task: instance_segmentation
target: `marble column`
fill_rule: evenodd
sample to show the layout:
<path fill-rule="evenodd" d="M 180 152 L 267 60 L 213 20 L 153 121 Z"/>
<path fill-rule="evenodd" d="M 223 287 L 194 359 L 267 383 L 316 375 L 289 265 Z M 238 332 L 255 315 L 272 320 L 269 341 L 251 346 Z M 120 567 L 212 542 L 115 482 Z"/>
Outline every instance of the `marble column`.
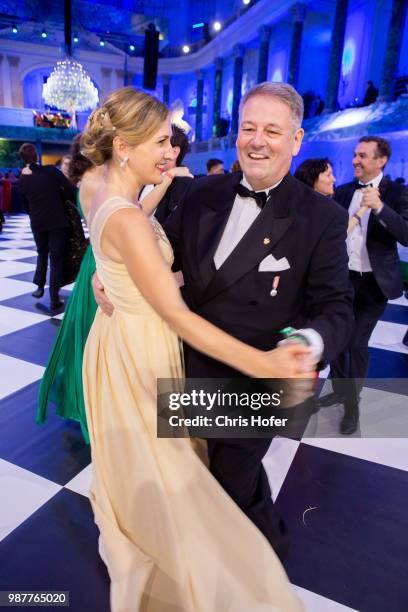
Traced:
<path fill-rule="evenodd" d="M 3 102 L 4 106 L 9 107 L 13 107 L 12 98 L 11 75 L 10 69 L 10 65 L 9 60 L 7 56 L 3 56 L 3 60 L 1 65 L 2 73 L 2 78 Z"/>
<path fill-rule="evenodd" d="M 115 72 L 116 72 L 117 86 L 119 88 L 124 86 L 125 80 L 125 73 L 123 69 L 116 69 Z"/>
<path fill-rule="evenodd" d="M 0 106 L 5 106 L 4 102 L 3 87 L 1 87 L 0 90 Z M 3 70 L 3 61 L 5 61 L 4 55 L 0 54 L 0 73 L 2 76 Z"/>
<path fill-rule="evenodd" d="M 298 83 L 298 79 L 301 56 L 303 28 L 306 11 L 306 6 L 301 3 L 296 3 L 291 7 L 290 11 L 293 17 L 293 26 L 288 73 L 288 83 L 296 88 Z"/>
<path fill-rule="evenodd" d="M 111 84 L 112 76 L 112 72 L 113 72 L 111 68 L 102 67 L 101 69 L 102 79 L 102 90 L 103 92 L 102 99 L 105 99 L 113 90 Z"/>
<path fill-rule="evenodd" d="M 162 74 L 163 92 L 163 103 L 167 106 L 169 106 L 170 100 L 170 75 L 166 74 L 164 74 L 163 76 Z"/>
<path fill-rule="evenodd" d="M 127 79 L 128 85 L 133 86 L 135 81 L 136 75 L 136 73 L 128 70 L 127 73 Z"/>
<path fill-rule="evenodd" d="M 123 75 L 124 73 L 123 80 L 123 84 L 125 87 L 132 84 L 128 69 L 128 56 L 126 52 L 124 56 L 123 69 Z"/>
<path fill-rule="evenodd" d="M 215 59 L 214 91 L 213 108 L 213 116 L 212 137 L 219 137 L 220 133 L 221 107 L 222 88 L 223 64 L 223 59 L 219 57 Z"/>
<path fill-rule="evenodd" d="M 345 32 L 348 7 L 348 0 L 337 0 L 335 15 L 332 32 L 331 48 L 328 73 L 325 106 L 325 112 L 332 112 L 338 109 L 338 93 L 341 71 Z"/>
<path fill-rule="evenodd" d="M 12 94 L 12 105 L 15 107 L 24 107 L 23 92 L 23 88 L 22 83 L 19 78 L 18 71 L 18 67 L 20 63 L 20 57 L 16 56 L 8 56 L 8 59 L 10 66 L 11 94 Z"/>
<path fill-rule="evenodd" d="M 398 71 L 403 31 L 407 6 L 406 0 L 393 0 L 391 18 L 388 31 L 387 44 L 381 78 L 379 95 L 379 99 L 383 101 L 392 100 L 394 90 L 395 78 Z"/>
<path fill-rule="evenodd" d="M 234 67 L 233 94 L 232 116 L 231 121 L 231 131 L 234 135 L 238 132 L 239 120 L 239 109 L 241 98 L 242 87 L 243 69 L 244 45 L 238 44 L 233 47 Z"/>
<path fill-rule="evenodd" d="M 261 83 L 267 81 L 267 76 L 269 53 L 269 45 L 271 33 L 271 28 L 267 26 L 263 25 L 258 29 L 259 37 L 259 55 L 258 66 L 257 83 Z"/>
<path fill-rule="evenodd" d="M 202 70 L 196 70 L 197 84 L 197 93 L 196 95 L 197 99 L 196 114 L 196 118 L 195 131 L 196 141 L 202 141 L 203 113 L 203 105 L 204 83 L 204 75 Z"/>
<path fill-rule="evenodd" d="M 118 87 L 117 79 L 116 70 L 112 69 L 110 77 L 110 90 L 111 92 L 115 91 Z"/>

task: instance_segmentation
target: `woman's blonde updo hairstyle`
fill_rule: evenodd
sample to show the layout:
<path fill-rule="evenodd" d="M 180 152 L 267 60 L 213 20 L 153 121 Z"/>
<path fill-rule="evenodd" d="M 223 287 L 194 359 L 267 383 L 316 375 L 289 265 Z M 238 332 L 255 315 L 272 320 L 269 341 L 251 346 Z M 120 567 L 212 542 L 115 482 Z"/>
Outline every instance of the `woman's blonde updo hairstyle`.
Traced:
<path fill-rule="evenodd" d="M 101 165 L 112 158 L 113 140 L 117 135 L 130 146 L 136 146 L 148 140 L 158 129 L 168 116 L 169 112 L 168 108 L 154 97 L 132 87 L 124 87 L 112 93 L 100 108 L 93 111 L 88 120 L 81 138 L 81 153 L 96 165 Z"/>

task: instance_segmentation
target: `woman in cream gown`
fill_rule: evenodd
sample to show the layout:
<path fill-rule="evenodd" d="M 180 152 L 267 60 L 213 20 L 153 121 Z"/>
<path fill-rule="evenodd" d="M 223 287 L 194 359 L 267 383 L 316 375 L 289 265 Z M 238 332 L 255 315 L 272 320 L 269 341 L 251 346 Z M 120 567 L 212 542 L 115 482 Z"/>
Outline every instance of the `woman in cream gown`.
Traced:
<path fill-rule="evenodd" d="M 140 184 L 160 181 L 160 166 L 169 147 L 170 124 L 166 117 L 166 109 L 154 98 L 128 87 L 110 95 L 103 107 L 92 114 L 83 136 L 84 153 L 97 164 L 106 164 L 105 181 L 91 202 L 88 222 L 98 275 L 114 308 L 111 318 L 98 309 L 86 346 L 83 367 L 84 391 L 93 462 L 92 504 L 111 581 L 111 608 L 113 612 L 262 612 L 275 610 L 294 612 L 302 609 L 272 548 L 261 533 L 227 495 L 198 456 L 190 439 L 158 439 L 156 432 L 156 378 L 183 378 L 183 369 L 179 336 L 203 351 L 253 376 L 271 377 L 297 374 L 298 355 L 306 352 L 300 347 L 283 347 L 268 353 L 259 351 L 234 339 L 188 310 L 182 300 L 170 269 L 172 262 L 172 249 L 160 225 L 135 203 Z M 143 112 L 143 134 L 136 137 L 135 128 Z"/>

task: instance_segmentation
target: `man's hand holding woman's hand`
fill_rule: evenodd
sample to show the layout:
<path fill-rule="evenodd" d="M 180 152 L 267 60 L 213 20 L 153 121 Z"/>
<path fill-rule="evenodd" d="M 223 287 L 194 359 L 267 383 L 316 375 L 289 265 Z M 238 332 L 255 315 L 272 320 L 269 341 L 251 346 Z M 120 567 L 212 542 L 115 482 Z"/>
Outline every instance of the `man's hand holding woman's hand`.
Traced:
<path fill-rule="evenodd" d="M 314 359 L 310 348 L 298 342 L 292 341 L 291 342 L 277 347 L 273 350 L 265 352 L 260 351 L 261 354 L 259 363 L 254 364 L 255 376 L 259 378 L 315 378 L 316 363 Z"/>

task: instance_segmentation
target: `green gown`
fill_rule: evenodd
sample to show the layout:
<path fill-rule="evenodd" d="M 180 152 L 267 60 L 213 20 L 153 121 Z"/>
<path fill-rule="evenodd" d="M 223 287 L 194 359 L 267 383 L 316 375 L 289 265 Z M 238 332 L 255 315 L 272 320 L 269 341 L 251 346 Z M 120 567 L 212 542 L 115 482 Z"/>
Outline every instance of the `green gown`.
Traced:
<path fill-rule="evenodd" d="M 38 424 L 45 422 L 49 403 L 55 404 L 57 414 L 63 418 L 79 421 L 85 441 L 89 444 L 89 439 L 84 402 L 82 376 L 82 363 L 85 344 L 97 310 L 97 306 L 92 289 L 91 280 L 96 268 L 92 249 L 89 245 L 80 267 L 73 290 L 68 301 L 62 321 L 56 338 L 40 385 L 36 420 Z"/>

